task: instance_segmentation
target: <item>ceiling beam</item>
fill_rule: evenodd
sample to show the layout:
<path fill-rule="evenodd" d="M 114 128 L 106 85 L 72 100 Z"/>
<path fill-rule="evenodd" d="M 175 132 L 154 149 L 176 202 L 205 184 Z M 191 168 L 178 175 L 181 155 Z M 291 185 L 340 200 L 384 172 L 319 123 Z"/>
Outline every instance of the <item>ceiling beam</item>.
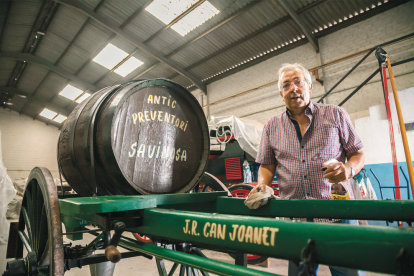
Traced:
<path fill-rule="evenodd" d="M 138 17 L 153 0 L 147 0 L 144 4 L 125 21 L 119 28 L 122 30 L 133 20 Z M 111 69 L 108 71 L 97 80 L 93 83 L 96 85 L 100 83 L 99 82 L 106 78 L 111 72 L 113 72 L 123 64 L 139 50 L 139 48 L 136 48 L 136 49 L 116 65 Z M 77 75 L 81 70 L 82 69 L 93 60 L 96 55 L 102 50 L 100 49 L 98 50 L 88 62 L 83 65 L 82 66 L 75 74 Z M 108 38 L 106 43 L 103 45 L 105 46 L 117 35 L 114 33 Z M 95 7 L 94 11 L 96 12 L 97 10 Z M 92 18 L 88 17 L 88 20 Z"/>
<path fill-rule="evenodd" d="M 27 38 L 24 46 L 21 52 L 26 53 L 32 54 L 35 52 L 48 28 L 48 27 L 54 16 L 60 4 L 53 2 L 52 0 L 48 0 L 43 2 L 42 6 L 37 15 L 36 19 L 33 23 L 31 30 Z M 27 66 L 27 63 L 21 62 L 17 62 L 11 75 L 8 81 L 7 86 L 12 87 L 16 87 L 18 82 L 23 74 Z M 38 34 L 42 33 L 43 35 Z"/>
<path fill-rule="evenodd" d="M 205 32 L 201 34 L 195 38 L 187 42 L 175 49 L 164 57 L 169 58 L 172 56 L 176 54 L 185 48 L 186 48 L 192 44 L 205 36 L 211 32 L 225 24 L 239 16 L 248 11 L 258 4 L 264 1 L 265 0 L 255 0 L 257 1 L 253 1 L 245 6 L 239 10 L 234 14 L 228 18 L 216 25 L 211 28 Z"/>
<path fill-rule="evenodd" d="M 19 95 L 23 96 L 27 99 L 29 99 L 38 103 L 44 107 L 55 112 L 63 115 L 67 117 L 71 112 L 72 111 L 64 108 L 56 107 L 58 106 L 54 105 L 46 102 L 45 99 L 37 96 L 34 96 L 30 93 L 22 91 L 12 87 L 0 87 L 0 94 L 4 94 L 15 95 L 19 96 Z"/>
<path fill-rule="evenodd" d="M 6 16 L 4 20 L 4 25 L 1 31 L 0 38 L 0 52 L 4 41 L 4 39 L 5 33 L 9 23 L 9 19 L 12 5 L 13 0 L 8 0 L 10 1 L 6 1 L 7 5 L 7 11 Z M 5 5 L 4 2 L 3 5 Z"/>
<path fill-rule="evenodd" d="M 90 83 L 87 82 L 78 77 L 66 70 L 62 68 L 56 66 L 52 63 L 40 57 L 35 56 L 27 53 L 4 52 L 0 54 L 0 58 L 12 59 L 25 62 L 37 64 L 45 67 L 51 70 L 64 77 L 82 85 L 83 86 L 95 91 L 99 90 L 99 88 Z"/>
<path fill-rule="evenodd" d="M 286 16 L 266 26 L 261 29 L 246 36 L 228 45 L 198 61 L 185 68 L 185 70 L 190 70 L 215 57 L 251 39 L 285 22 L 290 19 L 290 16 Z M 173 79 L 178 75 L 176 74 L 169 76 L 169 79 Z"/>
<path fill-rule="evenodd" d="M 126 32 L 119 28 L 116 23 L 109 19 L 104 16 L 98 14 L 81 3 L 77 1 L 71 0 L 54 0 L 62 4 L 73 7 L 77 9 L 86 15 L 90 17 L 123 38 L 153 57 L 161 62 L 165 64 L 191 81 L 205 93 L 207 92 L 205 84 L 193 74 L 186 71 L 180 66 L 176 63 L 170 60 L 166 59 L 163 55 L 153 48 L 146 45 L 142 42 L 137 39 L 132 37 Z"/>
<path fill-rule="evenodd" d="M 192 44 L 218 28 L 239 16 L 246 12 L 252 8 L 256 5 L 264 1 L 265 0 L 254 0 L 248 4 L 229 17 L 219 23 L 198 36 L 175 49 L 165 56 L 164 55 L 165 58 L 169 58 L 186 48 Z M 133 80 L 138 79 L 138 78 L 158 65 L 160 63 L 154 63 L 145 68 L 144 71 L 140 73 L 135 77 L 134 76 Z"/>
<path fill-rule="evenodd" d="M 341 29 L 345 28 L 362 21 L 372 17 L 378 14 L 398 6 L 405 3 L 409 2 L 409 0 L 403 0 L 401 1 L 391 1 L 376 8 L 369 11 L 349 19 L 338 24 L 318 32 L 315 37 L 319 38 L 331 34 Z M 272 57 L 305 44 L 308 43 L 308 39 L 306 38 L 300 40 L 271 53 L 268 54 L 230 70 L 225 73 L 216 76 L 206 81 L 206 85 L 238 72 L 246 69 L 256 64 L 264 61 Z M 327 1 L 325 0 L 320 0 L 308 6 L 314 7 Z M 300 14 L 309 10 L 307 6 L 296 12 Z M 194 91 L 193 87 L 190 91 Z"/>
<path fill-rule="evenodd" d="M 281 18 L 266 26 L 228 45 L 215 52 L 196 62 L 185 68 L 184 69 L 188 71 L 217 56 L 255 37 L 260 35 L 273 28 L 291 19 L 291 15 L 288 15 L 282 18 Z M 313 3 L 298 10 L 296 14 L 301 14 L 306 12 L 315 7 L 327 1 L 328 0 L 320 0 Z M 175 78 L 178 74 L 174 74 L 167 78 L 171 79 Z"/>
<path fill-rule="evenodd" d="M 317 53 L 319 53 L 319 47 L 318 40 L 305 24 L 300 18 L 298 14 L 293 10 L 286 0 L 278 0 L 279 3 L 292 18 L 304 33 L 304 34 L 308 39 L 311 44 L 314 48 Z"/>

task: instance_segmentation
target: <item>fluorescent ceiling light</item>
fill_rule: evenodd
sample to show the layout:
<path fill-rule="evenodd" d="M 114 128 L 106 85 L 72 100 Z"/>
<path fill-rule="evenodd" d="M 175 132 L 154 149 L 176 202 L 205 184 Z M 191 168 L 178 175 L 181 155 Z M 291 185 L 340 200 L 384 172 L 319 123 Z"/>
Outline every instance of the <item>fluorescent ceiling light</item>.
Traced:
<path fill-rule="evenodd" d="M 66 121 L 67 117 L 59 114 L 56 118 L 53 119 L 53 121 L 55 121 L 59 123 L 62 123 L 65 119 Z"/>
<path fill-rule="evenodd" d="M 108 69 L 112 69 L 129 55 L 128 53 L 109 43 L 93 60 L 94 61 Z M 133 57 L 128 58 L 122 65 L 117 68 L 114 72 L 124 77 L 137 68 L 143 64 L 143 62 Z"/>
<path fill-rule="evenodd" d="M 57 114 L 57 113 L 45 108 L 39 115 L 44 117 L 48 119 L 53 119 Z"/>
<path fill-rule="evenodd" d="M 117 68 L 114 72 L 124 77 L 126 76 L 137 68 L 143 64 L 143 62 L 139 60 L 134 57 L 130 57 L 129 59 L 125 61 L 122 65 Z"/>
<path fill-rule="evenodd" d="M 73 86 L 69 85 L 68 85 L 58 94 L 65 97 L 73 101 L 74 100 L 80 95 L 84 92 L 83 91 Z"/>
<path fill-rule="evenodd" d="M 82 102 L 90 96 L 90 94 L 86 93 L 84 94 L 78 98 L 75 102 L 80 103 Z"/>
<path fill-rule="evenodd" d="M 210 2 L 206 1 L 199 6 L 172 26 L 170 27 L 177 32 L 182 36 L 184 36 L 191 31 L 201 25 L 208 20 L 220 12 L 220 11 L 213 6 Z"/>
<path fill-rule="evenodd" d="M 165 24 L 168 24 L 188 9 L 199 0 L 154 0 L 145 10 L 149 12 Z"/>

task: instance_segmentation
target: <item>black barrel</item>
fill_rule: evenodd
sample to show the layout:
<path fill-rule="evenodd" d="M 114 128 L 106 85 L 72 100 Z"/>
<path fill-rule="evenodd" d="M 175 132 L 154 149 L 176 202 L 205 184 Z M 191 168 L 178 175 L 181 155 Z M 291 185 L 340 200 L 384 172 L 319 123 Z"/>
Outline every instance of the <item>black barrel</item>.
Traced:
<path fill-rule="evenodd" d="M 82 196 L 103 195 L 120 195 L 182 193 L 190 191 L 197 183 L 204 172 L 209 156 L 209 142 L 207 121 L 200 105 L 193 95 L 182 86 L 165 79 L 157 79 L 132 82 L 105 88 L 96 93 L 75 108 L 63 125 L 58 143 L 58 165 L 64 177 L 76 192 Z"/>

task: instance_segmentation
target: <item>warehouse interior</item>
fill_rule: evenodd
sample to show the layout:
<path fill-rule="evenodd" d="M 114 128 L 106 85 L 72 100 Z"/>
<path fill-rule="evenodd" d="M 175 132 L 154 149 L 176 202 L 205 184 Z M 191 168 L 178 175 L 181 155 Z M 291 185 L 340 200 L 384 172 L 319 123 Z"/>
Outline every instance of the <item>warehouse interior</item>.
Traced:
<path fill-rule="evenodd" d="M 207 123 L 224 115 L 253 120 L 263 125 L 272 117 L 287 110 L 278 88 L 278 70 L 286 63 L 300 63 L 310 71 L 313 85 L 311 102 L 342 106 L 348 113 L 353 126 L 364 144 L 366 173 L 378 198 L 397 199 L 393 189 L 381 189 L 379 182 L 384 186 L 394 185 L 396 165 L 400 184 L 407 189 L 397 189 L 399 200 L 412 200 L 407 170 L 406 150 L 398 112 L 402 115 L 410 154 L 414 157 L 414 1 L 400 0 L 173 0 L 169 1 L 153 0 L 5 0 L 0 2 L 0 167 L 4 167 L 15 187 L 24 187 L 27 178 L 34 167 L 47 167 L 54 178 L 59 178 L 59 171 L 57 145 L 63 125 L 73 110 L 102 89 L 129 82 L 142 80 L 167 79 L 181 86 L 192 94 L 200 106 Z M 114 275 L 160 275 L 155 261 L 139 257 L 116 263 Z M 374 51 L 378 47 L 384 49 L 390 57 L 401 109 L 396 108 L 390 76 L 387 75 L 390 109 L 388 113 L 378 61 Z M 288 276 L 287 260 L 271 258 L 263 264 L 247 266 L 252 269 Z M 234 264 L 234 260 L 225 253 L 205 250 L 208 258 Z M 0 242 L 0 272 L 5 272 L 7 243 Z M 65 275 L 95 275 L 86 268 L 69 270 Z M 391 114 L 395 143 L 394 150 L 390 144 L 390 125 L 387 114 Z M 370 222 L 371 225 L 398 227 L 398 222 Z M 92 241 L 94 236 L 85 234 L 83 240 L 73 243 L 84 245 Z M 318 275 L 331 275 L 327 266 L 321 266 Z M 173 263 L 166 260 L 166 265 L 169 270 Z M 367 271 L 369 276 L 381 274 Z M 183 275 L 177 269 L 173 275 Z M 8 221 L 16 221 L 18 216 Z"/>

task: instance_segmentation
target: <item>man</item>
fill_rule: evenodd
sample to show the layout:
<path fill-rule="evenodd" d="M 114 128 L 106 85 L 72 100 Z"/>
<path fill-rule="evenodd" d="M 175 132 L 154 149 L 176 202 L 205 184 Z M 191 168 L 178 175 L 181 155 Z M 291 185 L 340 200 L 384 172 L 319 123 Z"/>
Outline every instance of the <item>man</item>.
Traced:
<path fill-rule="evenodd" d="M 256 193 L 258 189 L 265 190 L 265 185 L 271 185 L 276 169 L 281 199 L 331 199 L 331 184 L 341 182 L 350 195 L 351 199 L 355 199 L 348 179 L 352 177 L 362 169 L 365 159 L 362 149 L 363 145 L 352 126 L 349 116 L 343 108 L 331 105 L 312 103 L 310 99 L 312 88 L 311 76 L 306 68 L 299 64 L 284 64 L 279 71 L 279 86 L 280 94 L 286 106 L 286 111 L 271 118 L 264 127 L 256 162 L 261 164 L 258 176 L 258 184 L 250 194 Z M 358 275 L 357 270 L 330 267 L 332 275 Z M 297 275 L 302 268 L 289 261 L 289 275 Z M 316 222 L 337 222 L 357 224 L 357 221 L 348 221 L 320 219 L 315 219 Z M 331 159 L 335 159 L 339 162 L 322 171 L 323 163 Z M 365 275 L 361 271 L 359 275 Z"/>

